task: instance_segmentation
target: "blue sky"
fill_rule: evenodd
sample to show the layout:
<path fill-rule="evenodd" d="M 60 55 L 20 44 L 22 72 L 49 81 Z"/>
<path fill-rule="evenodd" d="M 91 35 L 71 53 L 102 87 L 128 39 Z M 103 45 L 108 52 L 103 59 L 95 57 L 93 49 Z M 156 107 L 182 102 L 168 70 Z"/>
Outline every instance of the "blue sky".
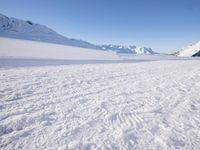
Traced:
<path fill-rule="evenodd" d="M 115 44 L 132 45 L 152 47 L 155 51 L 164 52 L 171 52 L 188 45 L 200 41 L 200 0 L 0 0 L 0 13 L 1 13 L 10 17 L 14 17 L 32 21 L 38 23 L 43 24 L 68 37 L 85 40 L 95 44 Z"/>

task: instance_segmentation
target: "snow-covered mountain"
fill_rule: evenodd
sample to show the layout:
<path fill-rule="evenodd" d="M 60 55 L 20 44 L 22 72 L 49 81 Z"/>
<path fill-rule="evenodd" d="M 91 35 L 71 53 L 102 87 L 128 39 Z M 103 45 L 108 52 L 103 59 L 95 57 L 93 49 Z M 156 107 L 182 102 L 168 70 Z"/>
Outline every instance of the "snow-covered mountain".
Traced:
<path fill-rule="evenodd" d="M 199 52 L 198 52 L 191 56 L 196 57 L 200 57 L 200 49 Z"/>
<path fill-rule="evenodd" d="M 200 56 L 200 41 L 195 44 L 193 44 L 185 48 L 184 48 L 176 53 L 177 56 L 187 56 L 185 57 L 190 56 L 188 57 L 195 56 Z"/>
<path fill-rule="evenodd" d="M 59 34 L 53 30 L 43 25 L 37 24 L 30 21 L 26 21 L 14 18 L 10 18 L 4 15 L 0 14 L 0 37 L 4 37 L 21 39 L 37 41 L 52 43 L 78 47 L 85 48 L 95 49 L 107 51 L 114 51 L 118 53 L 142 54 L 154 54 L 154 53 L 151 48 L 141 47 L 131 46 L 109 45 L 95 45 L 85 41 L 75 39 L 71 39 L 66 37 Z"/>
<path fill-rule="evenodd" d="M 102 45 L 101 48 L 105 50 L 109 50 L 114 51 L 118 53 L 125 53 L 140 54 L 155 54 L 155 52 L 150 48 L 143 47 L 129 46 L 115 45 L 109 44 L 111 45 Z"/>
<path fill-rule="evenodd" d="M 39 41 L 51 43 L 62 44 L 71 46 L 75 46 L 85 48 L 90 48 L 94 49 L 98 48 L 94 45 L 87 42 L 81 40 L 73 39 L 68 38 L 61 35 L 49 28 L 43 25 L 37 24 L 34 23 L 30 21 L 26 21 L 14 18 L 10 18 L 4 15 L 0 14 L 0 36 L 3 37 L 7 37 L 21 39 Z"/>
<path fill-rule="evenodd" d="M 143 47 L 136 47 L 135 52 L 137 54 L 156 54 L 151 48 Z"/>

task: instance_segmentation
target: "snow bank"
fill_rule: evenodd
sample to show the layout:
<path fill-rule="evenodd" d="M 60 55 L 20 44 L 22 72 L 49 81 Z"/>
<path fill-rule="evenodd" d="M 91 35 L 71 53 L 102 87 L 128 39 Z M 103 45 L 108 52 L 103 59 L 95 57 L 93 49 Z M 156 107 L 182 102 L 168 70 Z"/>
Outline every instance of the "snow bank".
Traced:
<path fill-rule="evenodd" d="M 58 59 L 79 60 L 119 60 L 120 58 L 113 52 L 109 52 L 97 50 L 83 48 L 70 46 L 54 44 L 46 43 L 31 41 L 14 39 L 4 38 L 0 38 L 0 57 L 10 57 L 31 58 L 39 58 L 54 59 Z"/>

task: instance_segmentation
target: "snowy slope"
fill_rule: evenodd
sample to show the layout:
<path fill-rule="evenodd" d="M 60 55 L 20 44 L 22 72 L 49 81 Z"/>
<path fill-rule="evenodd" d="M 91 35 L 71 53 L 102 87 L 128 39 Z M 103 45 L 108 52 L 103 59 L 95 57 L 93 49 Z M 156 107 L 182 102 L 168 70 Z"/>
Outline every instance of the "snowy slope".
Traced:
<path fill-rule="evenodd" d="M 98 149 L 123 150 L 133 149 L 142 150 L 146 149 L 165 150 L 198 150 L 200 147 L 200 75 L 199 61 L 190 60 L 186 61 L 179 61 L 158 61 L 139 63 L 105 64 L 75 65 L 48 67 L 10 68 L 0 68 L 0 79 L 1 83 L 0 90 L 0 149 L 5 150 L 21 149 L 24 150 L 44 149 L 75 150 L 73 149 L 88 150 Z"/>
<path fill-rule="evenodd" d="M 120 58 L 113 52 L 109 52 L 91 49 L 77 47 L 64 45 L 53 44 L 41 42 L 23 40 L 6 38 L 0 38 L 0 57 L 5 57 L 26 58 L 38 58 L 53 59 L 82 60 L 119 60 Z"/>
<path fill-rule="evenodd" d="M 59 34 L 45 26 L 38 24 L 36 24 L 30 21 L 26 21 L 14 18 L 10 18 L 4 15 L 0 14 L 0 37 L 5 37 L 21 39 L 38 41 L 51 43 L 60 44 L 85 48 L 95 49 L 107 51 L 114 51 L 118 53 L 142 54 L 154 54 L 154 52 L 149 48 L 142 47 L 130 46 L 108 45 L 96 45 L 80 40 L 67 38 Z"/>
<path fill-rule="evenodd" d="M 195 55 L 195 54 L 200 52 L 200 40 L 198 43 L 191 45 L 187 47 L 176 53 L 176 55 L 181 56 L 191 56 Z"/>

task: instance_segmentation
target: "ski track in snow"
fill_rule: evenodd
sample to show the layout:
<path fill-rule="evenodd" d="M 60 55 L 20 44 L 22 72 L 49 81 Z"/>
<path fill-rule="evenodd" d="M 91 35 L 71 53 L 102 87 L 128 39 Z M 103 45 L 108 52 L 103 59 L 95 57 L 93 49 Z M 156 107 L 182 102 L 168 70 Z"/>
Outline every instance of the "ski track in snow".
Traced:
<path fill-rule="evenodd" d="M 0 149 L 8 150 L 19 149 L 87 149 L 181 149 L 192 149 L 196 150 L 200 149 L 200 72 L 199 61 L 195 60 L 181 61 L 174 61 L 161 61 L 137 63 L 101 64 L 91 64 L 77 65 L 34 67 L 8 68 L 0 68 Z"/>

